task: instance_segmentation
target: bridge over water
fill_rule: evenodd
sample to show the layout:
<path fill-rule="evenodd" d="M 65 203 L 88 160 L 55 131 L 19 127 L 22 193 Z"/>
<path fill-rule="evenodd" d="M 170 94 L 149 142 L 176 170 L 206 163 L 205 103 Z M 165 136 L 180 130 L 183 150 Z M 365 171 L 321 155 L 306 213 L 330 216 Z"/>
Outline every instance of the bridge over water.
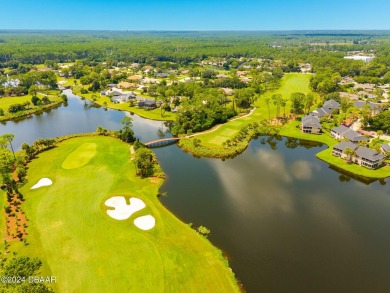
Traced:
<path fill-rule="evenodd" d="M 151 148 L 158 147 L 175 143 L 181 139 L 182 138 L 176 137 L 170 137 L 172 138 L 168 138 L 160 139 L 156 140 L 145 143 L 144 143 L 146 147 Z"/>

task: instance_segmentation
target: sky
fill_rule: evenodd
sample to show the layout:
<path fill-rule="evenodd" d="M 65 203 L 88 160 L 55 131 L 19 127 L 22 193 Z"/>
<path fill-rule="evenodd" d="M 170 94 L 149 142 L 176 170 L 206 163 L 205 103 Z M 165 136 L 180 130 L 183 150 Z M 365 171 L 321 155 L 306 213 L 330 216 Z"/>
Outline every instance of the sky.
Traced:
<path fill-rule="evenodd" d="M 123 0 L 65 0 L 61 1 L 53 0 L 0 0 L 0 29 L 92 30 L 386 30 L 390 29 L 390 0 L 372 0 L 368 1 L 354 0 L 267 0 L 195 0 L 191 1 L 187 0 L 141 0 L 137 1 Z"/>

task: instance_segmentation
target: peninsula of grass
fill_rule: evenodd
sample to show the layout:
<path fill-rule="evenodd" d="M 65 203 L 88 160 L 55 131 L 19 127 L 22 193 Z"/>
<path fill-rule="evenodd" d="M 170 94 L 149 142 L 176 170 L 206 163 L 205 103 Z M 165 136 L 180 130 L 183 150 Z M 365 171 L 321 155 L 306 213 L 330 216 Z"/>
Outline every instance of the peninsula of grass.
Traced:
<path fill-rule="evenodd" d="M 291 106 L 290 97 L 293 92 L 301 92 L 305 94 L 309 93 L 309 84 L 311 75 L 307 74 L 302 74 L 292 73 L 290 74 L 286 74 L 282 80 L 281 87 L 276 90 L 268 92 L 258 98 L 254 105 L 256 108 L 251 115 L 230 121 L 222 125 L 214 127 L 215 131 L 207 131 L 203 134 L 198 135 L 191 138 L 182 139 L 179 144 L 182 148 L 198 156 L 221 157 L 226 157 L 233 156 L 245 150 L 250 141 L 250 137 L 244 140 L 235 146 L 229 147 L 225 147 L 223 144 L 227 141 L 233 139 L 245 125 L 255 122 L 259 123 L 264 120 L 272 119 L 276 117 L 276 108 L 270 100 L 270 114 L 267 107 L 266 98 L 270 98 L 275 94 L 282 94 L 283 98 L 288 100 L 285 111 L 286 115 L 290 112 Z M 194 139 L 200 140 L 200 143 L 194 143 Z M 281 109 L 282 114 L 285 109 Z"/>
<path fill-rule="evenodd" d="M 221 252 L 204 237 L 179 220 L 162 205 L 157 197 L 163 178 L 141 178 L 137 176 L 134 164 L 131 160 L 129 145 L 113 138 L 100 136 L 73 138 L 59 143 L 57 147 L 42 153 L 28 165 L 28 181 L 20 190 L 25 200 L 21 206 L 29 220 L 28 225 L 27 247 L 21 242 L 12 242 L 9 250 L 17 252 L 18 256 L 38 257 L 43 261 L 42 274 L 56 276 L 57 280 L 54 289 L 58 292 L 240 292 L 235 278 Z M 108 216 L 104 201 L 114 196 L 137 197 L 146 204 L 146 208 L 137 212 L 127 220 L 117 221 Z M 134 225 L 133 220 L 144 215 L 151 215 L 157 220 L 154 229 L 146 231 L 141 230 Z M 49 178 L 53 181 L 52 185 L 33 190 L 29 189 L 42 178 Z"/>
<path fill-rule="evenodd" d="M 16 104 L 23 104 L 27 102 L 31 102 L 32 95 L 28 95 L 13 97 L 4 97 L 0 98 L 0 108 L 3 110 L 4 114 L 3 116 L 0 116 L 0 121 L 4 121 L 21 118 L 22 117 L 28 116 L 32 114 L 37 113 L 59 106 L 63 101 L 59 95 L 53 93 L 48 96 L 51 102 L 50 104 L 37 106 L 30 104 L 26 110 L 14 113 L 7 112 L 10 106 Z M 43 95 L 38 93 L 38 98 L 42 99 Z"/>
<path fill-rule="evenodd" d="M 125 103 L 117 104 L 112 102 L 110 98 L 106 96 L 102 96 L 98 93 L 93 93 L 81 94 L 81 87 L 77 86 L 73 88 L 73 93 L 79 96 L 87 99 L 97 104 L 107 108 L 119 110 L 124 111 L 132 112 L 144 118 L 153 120 L 164 121 L 175 121 L 176 117 L 176 114 L 171 112 L 164 112 L 162 113 L 161 109 L 157 108 L 158 109 L 149 110 L 141 108 L 135 106 L 131 107 L 129 103 Z"/>
<path fill-rule="evenodd" d="M 331 137 L 329 131 L 319 135 L 302 133 L 299 127 L 301 123 L 297 121 L 293 121 L 286 125 L 280 130 L 279 135 L 301 139 L 303 140 L 314 141 L 326 144 L 328 148 L 316 154 L 317 157 L 325 162 L 338 168 L 353 174 L 359 176 L 372 179 L 381 179 L 385 178 L 390 177 L 390 166 L 387 165 L 375 170 L 372 170 L 356 164 L 350 163 L 347 161 L 338 157 L 332 155 L 332 147 L 338 144 L 339 141 Z"/>

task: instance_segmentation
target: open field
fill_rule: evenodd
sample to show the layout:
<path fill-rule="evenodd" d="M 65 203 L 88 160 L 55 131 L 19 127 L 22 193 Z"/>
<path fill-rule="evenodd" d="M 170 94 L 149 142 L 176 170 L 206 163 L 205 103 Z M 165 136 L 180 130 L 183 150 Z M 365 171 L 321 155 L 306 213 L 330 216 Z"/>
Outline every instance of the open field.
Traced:
<path fill-rule="evenodd" d="M 10 249 L 20 255 L 37 256 L 43 260 L 43 275 L 53 275 L 57 277 L 57 283 L 55 289 L 59 292 L 238 292 L 239 290 L 233 275 L 220 251 L 211 245 L 209 241 L 180 221 L 164 208 L 156 196 L 163 179 L 155 178 L 142 178 L 135 176 L 135 167 L 130 158 L 129 145 L 110 137 L 80 137 L 61 142 L 58 147 L 40 154 L 38 158 L 29 163 L 28 183 L 20 189 L 26 200 L 22 206 L 29 221 L 28 234 L 29 246 L 25 246 L 20 242 L 12 243 Z M 104 201 L 113 196 L 137 197 L 147 204 L 145 208 L 133 214 L 128 220 L 118 221 L 108 216 Z M 156 220 L 156 226 L 148 231 L 142 231 L 133 224 L 134 218 L 151 214 Z M 44 176 L 53 180 L 53 185 L 33 190 L 29 189 Z"/>

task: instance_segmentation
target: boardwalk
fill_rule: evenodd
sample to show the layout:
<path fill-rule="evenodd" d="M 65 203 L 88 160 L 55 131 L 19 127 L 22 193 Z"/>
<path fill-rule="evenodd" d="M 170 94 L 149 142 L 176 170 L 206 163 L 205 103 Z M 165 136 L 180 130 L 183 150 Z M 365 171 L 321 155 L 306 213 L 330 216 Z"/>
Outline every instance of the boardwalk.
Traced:
<path fill-rule="evenodd" d="M 170 144 L 175 143 L 181 139 L 182 138 L 174 137 L 170 137 L 172 138 L 167 138 L 156 140 L 149 142 L 145 143 L 145 146 L 149 148 L 157 147 L 166 145 Z"/>

